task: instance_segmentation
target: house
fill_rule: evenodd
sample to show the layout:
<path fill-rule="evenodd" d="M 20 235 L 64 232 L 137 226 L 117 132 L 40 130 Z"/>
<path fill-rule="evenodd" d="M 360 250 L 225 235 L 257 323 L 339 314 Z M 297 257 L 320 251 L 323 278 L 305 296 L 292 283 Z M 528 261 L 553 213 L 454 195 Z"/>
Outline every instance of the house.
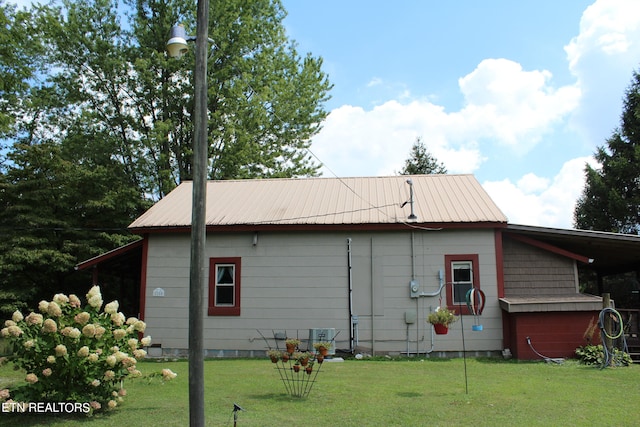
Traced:
<path fill-rule="evenodd" d="M 277 179 L 211 181 L 207 183 L 206 298 L 204 313 L 204 347 L 209 357 L 263 355 L 268 345 L 275 346 L 284 336 L 299 337 L 305 346 L 317 336 L 334 339 L 338 350 L 382 354 L 458 355 L 464 350 L 473 355 L 495 355 L 508 348 L 517 359 L 538 358 L 533 348 L 549 357 L 570 357 L 577 346 L 584 344 L 584 332 L 602 308 L 602 298 L 578 293 L 578 268 L 622 269 L 640 264 L 640 238 L 633 236 L 512 225 L 472 175 L 417 175 L 385 177 Z M 94 282 L 99 283 L 99 275 L 124 256 L 139 262 L 139 316 L 145 320 L 159 355 L 186 355 L 188 344 L 188 302 L 192 184 L 184 182 L 131 224 L 129 230 L 142 236 L 142 240 L 77 265 L 80 270 L 95 271 Z M 444 305 L 463 315 L 447 335 L 436 335 L 425 319 L 430 312 Z M 485 308 L 478 317 L 469 312 L 465 296 L 472 286 L 485 294 Z M 482 323 L 482 331 L 471 331 L 472 324 Z"/>

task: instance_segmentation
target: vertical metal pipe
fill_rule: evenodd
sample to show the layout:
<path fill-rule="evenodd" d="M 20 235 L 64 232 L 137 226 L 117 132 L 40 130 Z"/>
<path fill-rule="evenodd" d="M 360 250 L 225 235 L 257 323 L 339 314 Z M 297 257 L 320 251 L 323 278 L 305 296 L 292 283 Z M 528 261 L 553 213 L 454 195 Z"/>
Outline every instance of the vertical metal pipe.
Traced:
<path fill-rule="evenodd" d="M 197 20 L 194 83 L 195 106 L 194 117 L 193 163 L 192 168 L 193 179 L 192 210 L 189 301 L 189 418 L 191 427 L 204 427 L 204 366 L 203 331 L 205 268 L 204 258 L 206 242 L 206 195 L 208 154 L 207 133 L 207 110 L 208 104 L 207 72 L 209 0 L 197 0 Z"/>
<path fill-rule="evenodd" d="M 374 253 L 374 239 L 372 236 L 370 245 L 371 245 L 371 282 L 371 319 L 371 347 L 372 355 L 375 356 L 375 326 L 374 328 L 375 320 L 375 294 L 374 290 L 375 286 L 375 275 L 374 262 L 375 258 Z"/>
<path fill-rule="evenodd" d="M 415 252 L 415 232 L 411 230 L 411 282 L 414 282 L 416 279 L 416 274 L 415 269 L 416 271 Z M 420 326 L 420 322 L 416 320 L 416 357 L 419 353 L 420 339 L 419 340 Z M 419 315 L 419 302 L 420 298 L 416 298 L 416 314 Z"/>
<path fill-rule="evenodd" d="M 350 333 L 349 337 L 350 343 L 350 352 L 353 353 L 354 351 L 354 339 L 353 304 L 353 293 L 352 270 L 352 250 L 351 245 L 352 239 L 347 237 L 347 248 L 348 278 L 348 295 L 349 311 Z"/>

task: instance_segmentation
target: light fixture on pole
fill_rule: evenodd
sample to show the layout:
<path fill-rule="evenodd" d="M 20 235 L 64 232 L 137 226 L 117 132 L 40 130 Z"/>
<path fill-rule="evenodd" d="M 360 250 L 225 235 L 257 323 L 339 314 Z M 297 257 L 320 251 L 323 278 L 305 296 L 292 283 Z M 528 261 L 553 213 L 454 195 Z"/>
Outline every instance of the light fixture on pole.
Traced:
<path fill-rule="evenodd" d="M 189 328 L 188 350 L 189 372 L 189 418 L 191 427 L 204 427 L 204 339 L 203 330 L 205 271 L 206 215 L 206 196 L 208 153 L 207 135 L 208 105 L 207 71 L 209 0 L 197 0 L 197 28 L 195 37 L 187 36 L 183 26 L 174 26 L 171 30 L 171 37 L 167 44 L 167 50 L 170 56 L 180 57 L 188 51 L 187 41 L 195 41 L 196 46 L 195 55 L 194 88 L 194 131 L 192 173 L 193 185 L 192 198 L 191 249 L 190 263 L 188 324 Z"/>
<path fill-rule="evenodd" d="M 188 50 L 188 42 L 197 40 L 195 36 L 187 36 L 185 29 L 183 25 L 175 25 L 171 28 L 170 37 L 166 45 L 166 49 L 170 57 L 179 58 L 186 54 Z"/>

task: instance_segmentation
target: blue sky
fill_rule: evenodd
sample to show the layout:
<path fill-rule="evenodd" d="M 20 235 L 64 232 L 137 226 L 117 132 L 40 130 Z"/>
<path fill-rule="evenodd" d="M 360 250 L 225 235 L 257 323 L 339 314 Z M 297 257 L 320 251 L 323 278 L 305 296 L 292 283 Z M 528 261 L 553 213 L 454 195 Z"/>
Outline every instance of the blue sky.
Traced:
<path fill-rule="evenodd" d="M 509 219 L 509 223 L 572 228 L 574 204 L 584 187 L 584 168 L 587 161 L 595 166 L 592 156 L 597 146 L 603 145 L 618 125 L 625 92 L 635 70 L 640 70 L 640 0 L 397 0 L 393 2 L 376 0 L 281 0 L 288 14 L 284 22 L 289 37 L 297 42 L 300 54 L 309 52 L 324 59 L 324 68 L 334 86 L 326 110 L 331 111 L 320 132 L 312 141 L 311 151 L 324 163 L 323 176 L 373 176 L 394 175 L 400 170 L 417 137 L 421 137 L 430 152 L 453 173 L 473 173 Z M 8 0 L 21 6 L 32 0 Z"/>
<path fill-rule="evenodd" d="M 445 164 L 450 173 L 473 173 L 509 219 L 509 223 L 571 228 L 574 205 L 584 186 L 584 168 L 598 145 L 602 145 L 618 125 L 625 91 L 640 63 L 640 2 L 635 0 L 521 0 L 383 1 L 373 0 L 282 0 L 288 15 L 284 22 L 290 37 L 295 40 L 301 53 L 309 52 L 324 58 L 324 68 L 334 85 L 327 108 L 330 113 L 321 132 L 313 139 L 312 150 L 327 166 L 323 176 L 367 176 L 394 175 L 401 167 L 417 137 L 421 137 L 432 154 Z"/>

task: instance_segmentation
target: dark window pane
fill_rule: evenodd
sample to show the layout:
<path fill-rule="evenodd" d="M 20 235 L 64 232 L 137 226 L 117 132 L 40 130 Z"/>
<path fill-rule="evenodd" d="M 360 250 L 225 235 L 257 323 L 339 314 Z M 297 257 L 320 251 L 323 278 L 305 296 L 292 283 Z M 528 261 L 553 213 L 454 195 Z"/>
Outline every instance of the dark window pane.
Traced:
<path fill-rule="evenodd" d="M 457 303 L 465 303 L 466 305 L 466 294 L 471 288 L 471 284 L 465 283 L 461 284 L 454 284 L 454 302 Z"/>
<path fill-rule="evenodd" d="M 234 284 L 234 267 L 230 265 L 224 266 L 218 266 L 217 281 L 218 284 Z"/>
<path fill-rule="evenodd" d="M 456 282 L 470 282 L 471 280 L 471 269 L 467 267 L 457 267 L 453 269 L 454 276 L 453 281 Z"/>
<path fill-rule="evenodd" d="M 216 286 L 216 306 L 233 306 L 234 302 L 234 286 Z"/>

